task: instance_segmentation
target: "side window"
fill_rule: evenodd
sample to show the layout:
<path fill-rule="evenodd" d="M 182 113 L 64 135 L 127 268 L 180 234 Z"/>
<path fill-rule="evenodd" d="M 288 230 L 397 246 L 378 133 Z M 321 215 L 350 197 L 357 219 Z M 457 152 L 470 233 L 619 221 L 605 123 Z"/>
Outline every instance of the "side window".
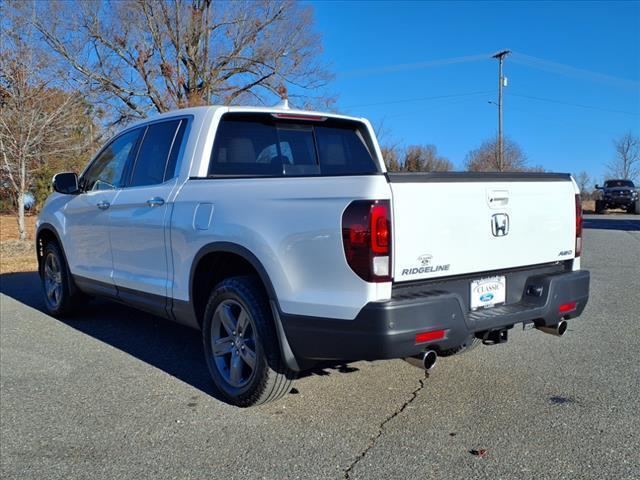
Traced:
<path fill-rule="evenodd" d="M 137 141 L 142 129 L 136 129 L 117 138 L 103 150 L 86 171 L 82 178 L 82 187 L 84 191 L 97 190 L 105 190 L 121 188 L 124 183 L 123 174 L 129 157 Z"/>
<path fill-rule="evenodd" d="M 144 135 L 133 169 L 129 186 L 143 186 L 159 184 L 164 182 L 165 178 L 165 174 L 171 157 L 172 149 L 176 139 L 181 120 L 166 121 L 168 122 L 155 123 L 148 126 Z M 176 158 L 180 142 L 176 147 Z M 175 171 L 175 160 L 173 160 L 173 168 Z M 169 178 L 174 177 L 172 172 Z"/>

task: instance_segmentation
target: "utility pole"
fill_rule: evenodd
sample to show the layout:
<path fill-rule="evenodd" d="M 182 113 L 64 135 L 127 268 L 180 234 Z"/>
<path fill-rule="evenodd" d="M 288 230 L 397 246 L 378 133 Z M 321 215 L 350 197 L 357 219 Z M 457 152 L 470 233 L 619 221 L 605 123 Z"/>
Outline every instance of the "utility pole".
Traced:
<path fill-rule="evenodd" d="M 502 50 L 491 57 L 499 60 L 499 74 L 498 97 L 498 163 L 499 171 L 502 171 L 504 167 L 503 158 L 503 141 L 502 122 L 503 124 L 502 115 L 503 97 L 502 90 L 505 82 L 505 78 L 503 75 L 503 66 L 504 58 L 512 52 L 509 50 Z"/>

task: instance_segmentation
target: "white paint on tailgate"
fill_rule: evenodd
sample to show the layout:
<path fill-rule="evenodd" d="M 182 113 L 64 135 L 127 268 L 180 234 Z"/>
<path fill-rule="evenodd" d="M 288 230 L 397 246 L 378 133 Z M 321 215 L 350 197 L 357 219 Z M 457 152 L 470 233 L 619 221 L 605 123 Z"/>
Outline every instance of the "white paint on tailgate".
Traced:
<path fill-rule="evenodd" d="M 575 227 L 574 186 L 570 181 L 496 182 L 466 182 L 391 183 L 394 219 L 394 280 L 398 282 L 504 269 L 571 259 L 575 246 Z M 508 218 L 508 232 L 505 236 L 499 228 L 498 236 L 494 236 L 493 218 L 495 214 L 506 214 Z M 504 226 L 504 216 L 499 215 L 499 226 Z M 572 254 L 561 256 L 560 253 L 569 250 Z M 423 261 L 429 257 L 428 265 Z"/>

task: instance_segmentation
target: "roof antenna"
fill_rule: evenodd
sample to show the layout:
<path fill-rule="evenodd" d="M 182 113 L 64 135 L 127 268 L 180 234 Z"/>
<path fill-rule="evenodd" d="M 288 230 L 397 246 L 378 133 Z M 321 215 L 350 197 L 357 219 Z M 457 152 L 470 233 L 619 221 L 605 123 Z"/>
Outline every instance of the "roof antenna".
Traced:
<path fill-rule="evenodd" d="M 281 99 L 279 103 L 274 106 L 276 108 L 288 110 L 290 109 L 288 99 L 287 88 L 283 85 L 279 85 L 281 86 L 277 87 L 276 92 L 280 95 Z"/>

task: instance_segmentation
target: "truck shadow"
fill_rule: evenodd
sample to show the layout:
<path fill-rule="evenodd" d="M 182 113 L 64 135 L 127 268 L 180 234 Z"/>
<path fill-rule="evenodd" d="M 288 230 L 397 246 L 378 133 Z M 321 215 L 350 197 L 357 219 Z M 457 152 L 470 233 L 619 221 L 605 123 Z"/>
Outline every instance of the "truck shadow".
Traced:
<path fill-rule="evenodd" d="M 216 398 L 222 399 L 210 380 L 204 358 L 200 333 L 194 330 L 110 301 L 96 299 L 90 301 L 80 309 L 80 313 L 68 318 L 56 320 L 127 353 L 175 377 Z M 0 276 L 0 291 L 30 307 L 45 312 L 40 286 L 40 280 L 36 272 L 6 273 Z"/>
<path fill-rule="evenodd" d="M 82 306 L 79 314 L 63 319 L 55 319 L 76 330 L 108 344 L 153 366 L 219 400 L 225 401 L 211 381 L 204 358 L 201 335 L 198 331 L 111 301 L 94 299 Z M 0 275 L 0 292 L 30 307 L 46 313 L 40 289 L 40 280 L 36 272 L 19 272 Z M 327 364 L 310 371 L 301 373 L 301 377 L 312 375 L 322 375 L 351 373 L 359 369 L 343 364 Z"/>

